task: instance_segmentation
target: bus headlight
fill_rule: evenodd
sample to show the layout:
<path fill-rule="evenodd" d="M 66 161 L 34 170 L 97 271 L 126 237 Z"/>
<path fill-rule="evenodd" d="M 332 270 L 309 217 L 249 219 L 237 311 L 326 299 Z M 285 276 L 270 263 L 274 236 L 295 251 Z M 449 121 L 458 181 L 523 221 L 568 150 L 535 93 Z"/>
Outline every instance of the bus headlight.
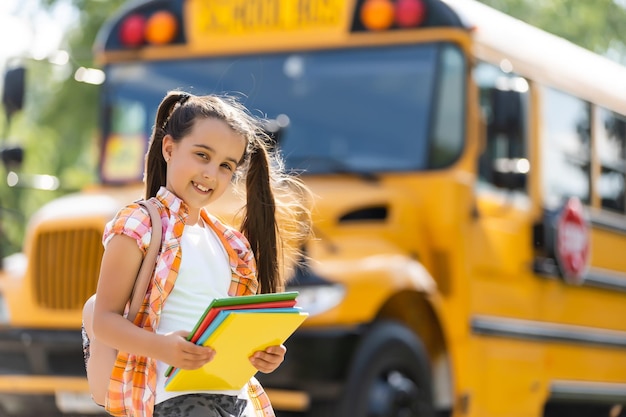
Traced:
<path fill-rule="evenodd" d="M 9 311 L 5 301 L 4 295 L 0 292 L 0 325 L 3 325 L 8 324 L 10 320 Z"/>
<path fill-rule="evenodd" d="M 291 289 L 299 292 L 297 299 L 297 306 L 302 308 L 303 311 L 308 312 L 310 316 L 318 315 L 331 309 L 339 305 L 345 296 L 345 288 L 340 285 L 317 285 L 313 286 L 295 287 Z"/>

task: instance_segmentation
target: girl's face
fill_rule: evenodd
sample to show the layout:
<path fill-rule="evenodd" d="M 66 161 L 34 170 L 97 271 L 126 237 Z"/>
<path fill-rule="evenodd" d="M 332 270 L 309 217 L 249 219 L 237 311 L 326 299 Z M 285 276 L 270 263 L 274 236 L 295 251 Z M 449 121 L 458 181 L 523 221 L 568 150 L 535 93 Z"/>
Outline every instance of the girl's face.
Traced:
<path fill-rule="evenodd" d="M 232 130 L 225 122 L 214 118 L 196 119 L 190 134 L 182 138 L 179 142 L 175 142 L 170 135 L 166 135 L 163 140 L 163 155 L 167 163 L 166 188 L 180 198 L 188 205 L 190 210 L 188 223 L 193 224 L 197 222 L 201 208 L 218 199 L 225 192 L 242 157 L 246 146 L 246 139 Z"/>

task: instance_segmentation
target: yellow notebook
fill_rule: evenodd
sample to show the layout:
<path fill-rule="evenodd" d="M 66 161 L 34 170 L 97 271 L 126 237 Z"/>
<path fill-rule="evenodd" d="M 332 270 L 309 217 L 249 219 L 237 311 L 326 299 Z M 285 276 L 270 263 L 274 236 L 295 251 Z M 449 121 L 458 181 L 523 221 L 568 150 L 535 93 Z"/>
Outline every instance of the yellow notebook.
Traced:
<path fill-rule="evenodd" d="M 262 350 L 270 346 L 283 344 L 304 321 L 309 315 L 294 308 L 289 312 L 276 312 L 269 310 L 233 310 L 220 312 L 216 318 L 214 328 L 207 329 L 208 337 L 201 339 L 201 345 L 210 346 L 216 350 L 215 358 L 201 368 L 194 370 L 175 369 L 165 383 L 165 391 L 212 390 L 239 390 L 256 374 L 257 370 L 250 362 L 249 358 L 254 352 Z"/>

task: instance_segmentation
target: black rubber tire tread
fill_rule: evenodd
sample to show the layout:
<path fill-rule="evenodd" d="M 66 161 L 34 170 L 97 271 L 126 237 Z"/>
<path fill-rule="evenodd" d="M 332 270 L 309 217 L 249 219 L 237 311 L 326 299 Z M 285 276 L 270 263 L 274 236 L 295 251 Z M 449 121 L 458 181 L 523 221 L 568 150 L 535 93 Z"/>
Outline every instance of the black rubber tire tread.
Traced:
<path fill-rule="evenodd" d="M 428 357 L 421 341 L 412 331 L 398 321 L 384 320 L 374 324 L 357 346 L 356 353 L 351 364 L 346 386 L 337 417 L 410 417 L 435 417 L 433 401 L 432 380 Z M 378 376 L 390 369 L 398 370 L 409 377 L 417 386 L 419 391 L 415 409 L 410 414 L 404 413 L 400 416 L 385 414 L 375 414 L 367 409 L 371 385 Z"/>

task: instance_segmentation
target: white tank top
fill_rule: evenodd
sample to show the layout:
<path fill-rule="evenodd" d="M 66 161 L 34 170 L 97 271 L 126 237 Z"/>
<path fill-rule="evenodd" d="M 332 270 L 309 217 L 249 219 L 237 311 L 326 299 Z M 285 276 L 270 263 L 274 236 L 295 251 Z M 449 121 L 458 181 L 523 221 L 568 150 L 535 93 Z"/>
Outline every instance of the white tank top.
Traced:
<path fill-rule="evenodd" d="M 199 318 L 211 301 L 215 298 L 227 297 L 231 279 L 231 272 L 227 253 L 218 237 L 210 227 L 205 226 L 201 220 L 198 224 L 191 226 L 185 225 L 181 241 L 181 248 L 182 254 L 179 272 L 174 286 L 163 307 L 159 325 L 156 333 L 163 334 L 180 330 L 191 331 Z M 164 384 L 166 380 L 165 373 L 169 365 L 157 360 L 157 378 L 156 403 L 181 395 L 198 392 L 170 392 L 164 390 Z M 241 391 L 202 391 L 208 393 L 215 393 L 238 396 L 243 398 L 247 398 L 245 386 Z"/>

